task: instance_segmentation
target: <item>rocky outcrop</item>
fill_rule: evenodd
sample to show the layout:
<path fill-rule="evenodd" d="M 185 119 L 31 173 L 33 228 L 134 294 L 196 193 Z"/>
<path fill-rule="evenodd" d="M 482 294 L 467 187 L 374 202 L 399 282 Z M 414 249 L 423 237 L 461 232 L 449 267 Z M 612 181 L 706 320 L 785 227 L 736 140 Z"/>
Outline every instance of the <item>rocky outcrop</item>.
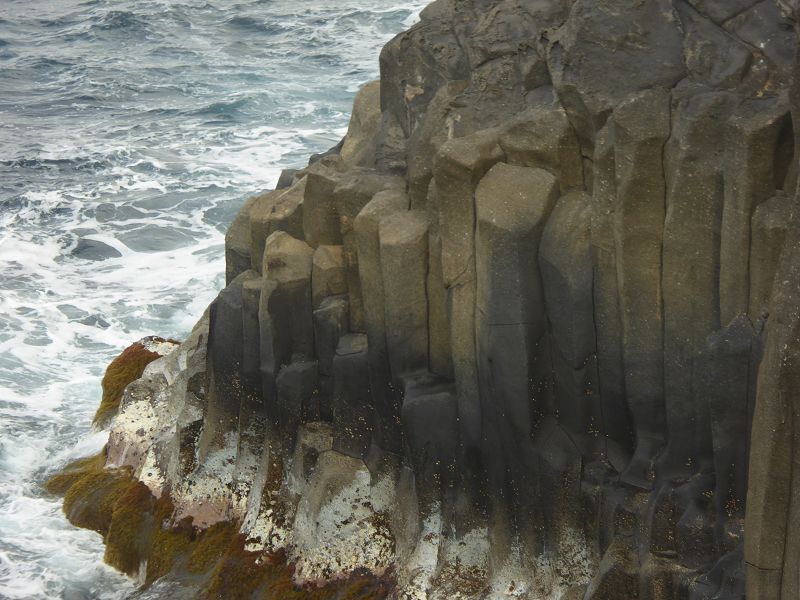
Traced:
<path fill-rule="evenodd" d="M 437 0 L 422 12 L 421 22 L 389 43 L 381 54 L 381 79 L 360 91 L 342 147 L 285 176 L 279 189 L 247 200 L 226 235 L 227 285 L 181 350 L 150 365 L 143 379 L 128 387 L 112 429 L 106 464 L 127 469 L 157 497 L 171 499 L 166 528 L 190 519 L 194 529 L 233 523 L 248 553 L 291 564 L 297 587 L 369 573 L 392 583 L 394 598 L 554 598 L 612 599 L 799 598 L 798 556 L 790 531 L 796 519 L 793 418 L 799 387 L 797 159 L 790 96 L 796 40 L 790 7 L 770 0 L 484 0 Z"/>

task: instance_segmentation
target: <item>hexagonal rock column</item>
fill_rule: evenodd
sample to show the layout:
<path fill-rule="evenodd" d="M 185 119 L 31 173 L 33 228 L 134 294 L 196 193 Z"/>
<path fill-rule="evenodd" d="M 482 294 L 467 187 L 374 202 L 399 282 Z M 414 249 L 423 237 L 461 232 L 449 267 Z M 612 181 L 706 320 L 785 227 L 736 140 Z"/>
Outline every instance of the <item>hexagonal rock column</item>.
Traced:
<path fill-rule="evenodd" d="M 334 200 L 342 237 L 343 252 L 350 308 L 350 330 L 360 332 L 365 332 L 364 311 L 362 297 L 361 282 L 359 277 L 358 256 L 354 222 L 360 212 L 378 192 L 393 188 L 400 190 L 405 190 L 405 181 L 397 177 L 384 175 L 370 170 L 354 168 L 342 176 L 334 191 Z"/>
<path fill-rule="evenodd" d="M 303 207 L 307 178 L 303 178 L 288 189 L 269 192 L 258 197 L 250 212 L 251 244 L 251 254 L 252 268 L 257 271 L 261 270 L 266 239 L 276 231 L 285 231 L 295 238 L 302 239 L 303 235 Z"/>
<path fill-rule="evenodd" d="M 795 213 L 789 226 L 772 293 L 771 315 L 766 328 L 765 354 L 760 367 L 755 412 L 753 417 L 745 531 L 745 559 L 747 566 L 747 597 L 759 600 L 776 599 L 794 599 L 800 597 L 800 539 L 796 534 L 800 521 L 800 447 L 798 443 L 797 416 L 800 412 L 800 307 L 800 214 Z"/>
<path fill-rule="evenodd" d="M 313 257 L 312 284 L 312 304 L 315 309 L 319 307 L 326 297 L 343 294 L 347 292 L 346 274 L 341 246 L 320 245 L 316 250 Z"/>
<path fill-rule="evenodd" d="M 704 371 L 694 366 L 698 352 L 704 348 L 707 336 L 720 327 L 718 285 L 719 237 L 723 200 L 721 180 L 726 122 L 731 109 L 731 98 L 727 93 L 715 92 L 680 100 L 673 107 L 672 134 L 665 148 L 667 171 L 667 189 L 662 258 L 662 275 L 664 323 L 664 384 L 665 406 L 669 435 L 667 451 L 660 461 L 659 474 L 668 477 L 688 476 L 711 465 L 711 437 L 707 397 L 697 391 Z"/>
<path fill-rule="evenodd" d="M 334 450 L 355 458 L 364 458 L 367 454 L 370 444 L 373 427 L 373 418 L 372 401 L 370 390 L 367 354 L 368 350 L 367 337 L 363 334 L 349 334 L 341 337 L 334 361 L 334 393 L 332 402 L 334 430 Z"/>
<path fill-rule="evenodd" d="M 208 423 L 213 424 L 203 433 L 204 441 L 203 445 L 221 443 L 221 439 L 218 435 L 237 428 L 242 403 L 248 400 L 254 402 L 260 395 L 260 390 L 255 390 L 246 385 L 244 370 L 244 352 L 250 349 L 245 346 L 244 326 L 251 323 L 245 314 L 244 288 L 248 283 L 258 280 L 258 274 L 253 271 L 245 271 L 223 290 L 211 305 L 208 348 Z"/>
<path fill-rule="evenodd" d="M 650 486 L 654 459 L 664 442 L 665 428 L 663 389 L 663 329 L 661 268 L 663 231 L 665 216 L 665 185 L 663 165 L 663 149 L 670 133 L 670 94 L 668 90 L 654 89 L 634 95 L 616 107 L 612 116 L 615 136 L 616 191 L 614 227 L 622 320 L 626 394 L 636 433 L 636 452 L 622 477 L 626 482 L 646 488 Z"/>
<path fill-rule="evenodd" d="M 226 285 L 230 284 L 237 276 L 251 268 L 251 244 L 250 213 L 256 201 L 255 196 L 247 200 L 237 214 L 226 233 L 225 238 L 226 280 Z"/>
<path fill-rule="evenodd" d="M 463 441 L 467 449 L 479 447 L 481 426 L 475 335 L 475 189 L 482 178 L 491 167 L 505 157 L 498 143 L 498 131 L 484 130 L 462 138 L 451 139 L 442 146 L 436 157 L 434 169 L 439 224 L 442 248 L 442 267 L 443 281 L 448 294 L 448 311 L 453 368 L 459 401 L 459 420 L 462 430 Z"/>
<path fill-rule="evenodd" d="M 634 442 L 625 392 L 625 379 L 623 358 L 622 319 L 618 286 L 618 265 L 614 232 L 616 197 L 616 173 L 613 124 L 609 123 L 596 135 L 593 159 L 594 169 L 590 228 L 593 270 L 593 298 L 598 358 L 598 383 L 604 415 L 602 429 L 607 441 L 607 458 L 617 471 L 622 471 L 629 461 L 633 450 Z"/>
<path fill-rule="evenodd" d="M 447 512 L 447 501 L 457 481 L 457 455 L 458 439 L 457 416 L 457 401 L 452 383 L 429 375 L 410 378 L 405 381 L 402 420 L 408 456 L 412 465 L 421 508 L 423 515 L 436 501 L 443 502 L 443 512 Z"/>
<path fill-rule="evenodd" d="M 385 304 L 386 336 L 392 379 L 398 387 L 401 376 L 417 370 L 428 368 L 428 335 L 427 326 L 428 306 L 426 292 L 428 226 L 427 215 L 421 211 L 403 211 L 384 218 L 380 223 L 380 255 Z"/>
<path fill-rule="evenodd" d="M 334 189 L 338 180 L 338 174 L 329 169 L 325 169 L 321 166 L 313 165 L 306 176 L 307 181 L 304 195 L 303 218 L 303 237 L 309 245 L 315 248 L 320 245 L 341 245 L 342 239 L 333 196 Z"/>
<path fill-rule="evenodd" d="M 331 399 L 333 394 L 333 365 L 339 341 L 348 332 L 348 301 L 346 295 L 327 297 L 313 313 L 316 352 L 318 359 L 320 380 L 319 401 L 319 418 L 327 421 L 332 419 Z"/>
<path fill-rule="evenodd" d="M 264 390 L 264 396 L 269 408 L 273 409 L 276 396 L 275 381 L 282 366 L 290 364 L 296 356 L 312 357 L 314 353 L 314 342 L 311 297 L 311 282 L 313 251 L 305 242 L 295 239 L 285 232 L 279 231 L 272 234 L 266 241 L 263 264 L 263 282 L 259 310 L 261 368 Z M 277 417 L 272 410 L 272 418 Z"/>
<path fill-rule="evenodd" d="M 509 127 L 504 129 L 500 142 L 509 163 L 524 166 L 545 168 L 557 175 L 562 192 L 583 187 L 583 170 L 580 146 L 564 109 L 559 105 L 553 106 L 540 106 L 527 110 L 515 118 Z"/>
<path fill-rule="evenodd" d="M 741 105 L 730 120 L 726 140 L 726 151 L 724 163 L 725 185 L 725 196 L 722 223 L 720 259 L 720 304 L 721 322 L 726 325 L 739 314 L 747 311 L 749 299 L 749 252 L 751 241 L 751 220 L 756 207 L 773 196 L 776 188 L 775 174 L 776 156 L 781 132 L 789 123 L 788 107 L 783 99 L 779 98 L 750 99 Z"/>
<path fill-rule="evenodd" d="M 593 274 L 590 241 L 590 211 L 591 197 L 584 192 L 572 192 L 559 199 L 545 227 L 539 251 L 539 267 L 543 281 L 545 301 L 550 332 L 558 421 L 585 455 L 607 450 L 603 428 L 603 417 L 598 384 L 594 309 L 592 293 Z"/>
<path fill-rule="evenodd" d="M 386 337 L 386 321 L 384 289 L 381 262 L 379 229 L 381 220 L 393 214 L 407 210 L 408 198 L 404 192 L 397 190 L 386 190 L 378 193 L 360 212 L 353 223 L 358 255 L 358 264 L 363 303 L 365 326 L 369 349 L 369 365 L 370 383 L 377 419 L 376 439 L 381 448 L 398 453 L 402 451 L 401 437 L 393 417 L 399 405 L 399 392 L 391 383 Z"/>
<path fill-rule="evenodd" d="M 318 365 L 316 361 L 296 361 L 281 369 L 276 381 L 277 393 L 277 411 L 284 450 L 289 452 L 293 449 L 298 428 L 301 423 L 316 420 L 318 411 L 317 402 L 319 387 Z"/>
<path fill-rule="evenodd" d="M 480 182 L 475 193 L 477 225 L 475 242 L 477 286 L 477 299 L 474 324 L 478 350 L 478 373 L 483 429 L 483 453 L 493 490 L 515 489 L 524 494 L 519 488 L 525 456 L 531 448 L 531 432 L 536 430 L 547 410 L 547 401 L 537 384 L 550 375 L 550 360 L 544 348 L 547 320 L 538 257 L 540 241 L 547 219 L 559 195 L 557 179 L 546 170 L 515 166 L 499 163 L 492 168 Z"/>

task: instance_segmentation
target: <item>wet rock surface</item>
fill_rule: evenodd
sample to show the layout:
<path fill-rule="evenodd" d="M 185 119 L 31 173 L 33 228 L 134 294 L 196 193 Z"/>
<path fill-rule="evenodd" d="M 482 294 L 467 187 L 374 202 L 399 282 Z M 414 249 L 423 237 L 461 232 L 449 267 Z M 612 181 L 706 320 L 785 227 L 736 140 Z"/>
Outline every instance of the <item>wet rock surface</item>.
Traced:
<path fill-rule="evenodd" d="M 379 577 L 392 573 L 395 598 L 581 598 L 589 600 L 745 598 L 800 598 L 800 550 L 791 535 L 798 513 L 794 418 L 800 386 L 800 255 L 794 118 L 800 116 L 792 75 L 796 71 L 792 3 L 763 0 L 539 0 L 437 0 L 423 12 L 421 22 L 389 43 L 381 54 L 381 79 L 360 91 L 342 147 L 281 178 L 280 190 L 256 196 L 244 205 L 226 236 L 227 286 L 182 349 L 153 363 L 125 393 L 109 444 L 108 465 L 128 469 L 156 495 L 170 495 L 173 523 L 191 517 L 196 527 L 235 522 L 250 552 L 269 557 L 280 551 L 297 567 L 295 584 L 351 577 L 362 568 Z"/>

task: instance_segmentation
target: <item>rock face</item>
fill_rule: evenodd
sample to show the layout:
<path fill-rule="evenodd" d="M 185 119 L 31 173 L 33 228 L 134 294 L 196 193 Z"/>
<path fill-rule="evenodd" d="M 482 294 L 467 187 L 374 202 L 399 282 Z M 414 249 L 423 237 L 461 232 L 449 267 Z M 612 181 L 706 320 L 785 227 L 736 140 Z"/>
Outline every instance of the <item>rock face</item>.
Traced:
<path fill-rule="evenodd" d="M 191 516 L 196 527 L 235 521 L 253 553 L 285 552 L 299 583 L 348 577 L 360 569 L 395 577 L 394 598 L 579 598 L 590 600 L 800 599 L 800 543 L 789 534 L 800 520 L 795 419 L 800 407 L 800 221 L 793 116 L 800 119 L 800 87 L 790 94 L 796 42 L 791 6 L 771 0 L 437 0 L 422 12 L 421 22 L 389 43 L 381 54 L 381 79 L 359 92 L 343 147 L 282 178 L 281 189 L 247 200 L 226 236 L 227 285 L 178 359 L 163 359 L 162 378 L 130 386 L 112 430 L 108 466 L 127 467 L 157 495 L 171 495 L 174 523 Z"/>

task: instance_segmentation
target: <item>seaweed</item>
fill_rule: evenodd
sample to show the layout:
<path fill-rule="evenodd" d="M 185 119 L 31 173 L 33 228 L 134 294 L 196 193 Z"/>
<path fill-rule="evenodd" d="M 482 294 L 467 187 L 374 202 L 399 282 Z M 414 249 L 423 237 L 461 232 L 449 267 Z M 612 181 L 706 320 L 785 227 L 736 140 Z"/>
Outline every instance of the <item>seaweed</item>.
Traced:
<path fill-rule="evenodd" d="M 127 348 L 109 364 L 102 381 L 102 399 L 93 419 L 93 424 L 98 427 L 104 427 L 117 414 L 125 388 L 132 382 L 141 377 L 147 365 L 161 356 L 157 353 L 150 351 L 140 342 L 136 342 Z M 167 341 L 161 338 L 152 338 L 156 341 L 161 342 Z"/>

